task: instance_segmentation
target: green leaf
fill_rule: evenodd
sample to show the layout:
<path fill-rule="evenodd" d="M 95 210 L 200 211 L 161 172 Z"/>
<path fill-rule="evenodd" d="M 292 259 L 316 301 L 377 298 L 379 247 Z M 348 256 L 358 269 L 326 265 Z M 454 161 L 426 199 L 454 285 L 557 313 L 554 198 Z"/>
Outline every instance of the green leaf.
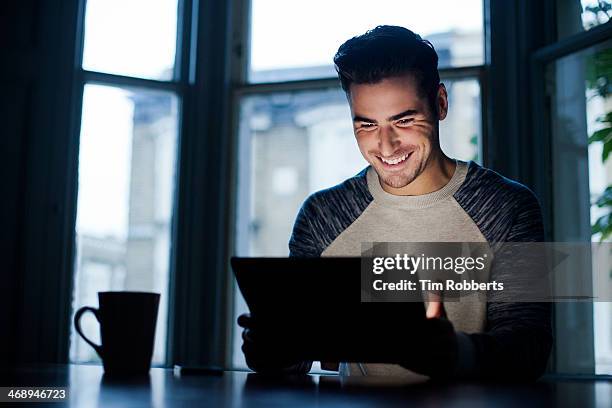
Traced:
<path fill-rule="evenodd" d="M 585 77 L 588 88 L 595 91 L 600 96 L 605 98 L 610 94 L 610 80 L 612 77 L 612 48 L 607 48 L 586 57 L 585 60 Z"/>
<path fill-rule="evenodd" d="M 612 230 L 611 215 L 610 213 L 600 217 L 592 226 L 592 235 L 599 233 L 601 233 L 600 242 L 605 240 L 612 234 Z"/>
<path fill-rule="evenodd" d="M 600 123 L 605 123 L 612 124 L 612 110 L 604 115 L 597 118 L 596 121 Z"/>
<path fill-rule="evenodd" d="M 590 144 L 594 142 L 606 141 L 612 137 L 612 127 L 608 127 L 608 128 L 601 129 L 597 131 L 596 131 L 589 137 L 588 142 Z"/>
<path fill-rule="evenodd" d="M 604 144 L 602 154 L 602 162 L 604 162 L 605 163 L 609 155 L 612 150 L 612 140 L 609 139 L 604 142 Z"/>
<path fill-rule="evenodd" d="M 597 200 L 595 204 L 599 207 L 612 206 L 612 186 L 608 186 L 603 193 Z"/>

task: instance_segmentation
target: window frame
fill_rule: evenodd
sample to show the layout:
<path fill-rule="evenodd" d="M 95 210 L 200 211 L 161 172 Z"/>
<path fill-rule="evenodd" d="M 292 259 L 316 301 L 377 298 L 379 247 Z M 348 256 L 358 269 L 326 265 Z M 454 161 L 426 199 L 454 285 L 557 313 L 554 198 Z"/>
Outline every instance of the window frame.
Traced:
<path fill-rule="evenodd" d="M 550 85 L 547 81 L 546 70 L 548 65 L 566 56 L 586 50 L 591 47 L 602 43 L 612 38 L 612 20 L 608 23 L 568 36 L 536 50 L 531 57 L 530 68 L 534 83 L 539 85 L 532 87 L 532 103 L 534 107 L 535 116 L 542 120 L 534 122 L 534 134 L 538 136 L 539 149 L 542 159 L 536 165 L 535 177 L 537 185 L 540 186 L 540 195 L 547 226 L 547 236 L 554 237 L 554 205 L 553 184 L 551 180 L 553 173 L 553 163 L 552 146 L 554 142 L 551 126 L 551 104 L 548 89 Z M 561 356 L 570 355 L 576 355 L 581 357 L 569 362 L 570 374 L 583 373 L 592 378 L 609 378 L 609 375 L 595 374 L 594 316 L 592 303 L 579 303 L 562 303 L 555 305 L 554 314 L 555 321 L 572 322 L 569 326 L 585 324 L 589 333 L 582 336 L 573 336 L 573 330 L 563 325 L 553 325 L 555 338 L 571 338 L 572 342 L 566 343 L 555 342 L 550 363 L 551 371 L 556 373 L 566 369 L 568 362 L 561 362 Z"/>
<path fill-rule="evenodd" d="M 173 74 L 170 80 L 161 80 L 145 78 L 88 70 L 83 68 L 83 60 L 85 41 L 85 23 L 87 0 L 79 0 L 76 33 L 76 49 L 74 63 L 72 117 L 73 137 L 76 141 L 77 146 L 74 153 L 78 162 L 84 89 L 88 85 L 98 85 L 137 90 L 162 91 L 172 93 L 178 102 L 178 114 L 177 155 L 179 155 L 181 142 L 183 101 L 186 92 L 192 84 L 188 70 L 191 54 L 191 48 L 182 44 L 189 44 L 189 37 L 186 42 L 184 33 L 189 33 L 191 0 L 177 0 L 177 11 L 176 45 Z M 176 195 L 178 180 L 178 169 L 180 157 L 176 157 L 173 198 L 170 241 L 172 250 L 177 228 L 175 215 L 177 199 Z M 72 232 L 72 253 L 76 254 L 75 246 L 76 234 L 76 219 L 78 186 L 74 188 L 74 210 L 75 216 L 71 226 Z M 173 278 L 173 257 L 171 252 L 170 256 L 168 293 L 170 300 L 167 304 L 169 317 L 173 298 L 171 291 Z M 168 328 L 165 355 L 165 360 L 160 366 L 169 366 L 171 348 L 168 347 L 172 334 L 169 318 L 167 322 Z M 76 279 L 76 265 L 73 261 L 70 272 L 72 281 Z M 70 349 L 69 343 L 71 328 L 69 324 L 66 343 Z M 78 182 L 78 164 L 73 178 Z M 74 291 L 74 281 L 70 290 L 72 299 Z"/>
<path fill-rule="evenodd" d="M 231 138 L 217 138 L 213 135 L 226 134 L 229 110 L 230 57 L 230 21 L 233 4 L 208 0 L 178 0 L 175 64 L 172 78 L 167 81 L 85 70 L 82 66 L 83 59 L 86 0 L 80 0 L 73 11 L 75 15 L 74 24 L 63 29 L 72 31 L 75 38 L 72 71 L 70 128 L 71 145 L 69 157 L 70 169 L 67 179 L 69 192 L 65 200 L 71 216 L 63 218 L 66 235 L 65 264 L 62 272 L 64 289 L 60 297 L 65 305 L 62 319 L 58 326 L 58 361 L 69 362 L 68 355 L 72 313 L 70 301 L 73 295 L 75 272 L 74 258 L 79 144 L 84 86 L 92 84 L 174 93 L 179 105 L 176 166 L 171 227 L 171 247 L 169 271 L 166 360 L 161 366 L 170 367 L 174 364 L 188 364 L 203 365 L 224 363 L 222 356 L 226 319 L 222 314 L 226 281 L 224 260 L 228 258 L 225 231 L 229 215 L 226 210 L 229 192 L 223 176 L 230 174 L 230 160 Z M 211 196 L 217 196 L 218 200 L 208 200 L 204 190 Z"/>

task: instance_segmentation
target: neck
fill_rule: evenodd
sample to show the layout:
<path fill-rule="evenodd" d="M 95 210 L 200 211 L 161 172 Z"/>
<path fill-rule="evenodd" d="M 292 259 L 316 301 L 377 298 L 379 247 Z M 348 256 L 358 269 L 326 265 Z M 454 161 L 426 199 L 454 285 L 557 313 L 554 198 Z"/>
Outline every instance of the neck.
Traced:
<path fill-rule="evenodd" d="M 450 180 L 456 168 L 456 162 L 445 155 L 441 150 L 437 154 L 430 156 L 423 171 L 411 182 L 406 186 L 398 188 L 391 187 L 382 182 L 381 183 L 382 188 L 387 192 L 395 195 L 414 196 L 427 194 L 438 190 L 445 186 Z"/>

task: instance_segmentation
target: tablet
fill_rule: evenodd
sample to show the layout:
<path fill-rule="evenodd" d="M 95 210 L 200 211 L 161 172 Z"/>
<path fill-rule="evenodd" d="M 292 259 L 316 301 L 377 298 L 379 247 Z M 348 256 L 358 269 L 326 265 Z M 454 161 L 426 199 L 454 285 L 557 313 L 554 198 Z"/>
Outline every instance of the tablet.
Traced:
<path fill-rule="evenodd" d="M 231 257 L 231 264 L 240 290 L 257 325 L 283 339 L 293 354 L 304 360 L 327 361 L 396 363 L 399 348 L 411 346 L 411 339 L 419 336 L 419 329 L 425 318 L 424 302 L 361 302 L 361 259 L 332 257 L 322 258 L 246 258 Z"/>

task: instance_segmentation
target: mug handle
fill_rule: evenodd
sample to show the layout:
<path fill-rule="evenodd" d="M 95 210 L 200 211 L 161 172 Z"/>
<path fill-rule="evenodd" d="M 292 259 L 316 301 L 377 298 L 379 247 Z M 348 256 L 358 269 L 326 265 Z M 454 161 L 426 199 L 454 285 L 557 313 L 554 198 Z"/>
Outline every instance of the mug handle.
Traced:
<path fill-rule="evenodd" d="M 100 357 L 102 358 L 102 349 L 101 345 L 98 345 L 94 343 L 85 336 L 81 329 L 80 320 L 83 314 L 88 311 L 92 312 L 98 321 L 99 323 L 100 321 L 98 313 L 98 309 L 92 308 L 94 307 L 85 306 L 78 309 L 74 317 L 74 324 L 76 329 L 78 333 L 89 345 L 93 347 Z"/>

